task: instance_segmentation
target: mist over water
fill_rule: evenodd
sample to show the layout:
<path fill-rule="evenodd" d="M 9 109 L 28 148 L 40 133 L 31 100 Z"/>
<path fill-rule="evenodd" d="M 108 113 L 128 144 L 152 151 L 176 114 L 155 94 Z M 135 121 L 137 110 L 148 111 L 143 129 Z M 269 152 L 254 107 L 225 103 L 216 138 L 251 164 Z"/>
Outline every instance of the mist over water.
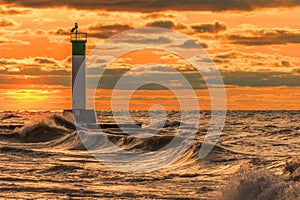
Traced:
<path fill-rule="evenodd" d="M 225 126 L 218 142 L 212 151 L 205 158 L 200 159 L 198 154 L 209 126 L 210 116 L 210 111 L 201 111 L 200 116 L 201 120 L 196 137 L 187 151 L 167 168 L 148 173 L 130 173 L 122 172 L 98 162 L 86 149 L 81 140 L 70 117 L 63 117 L 61 112 L 0 112 L 0 171 L 0 198 L 42 198 L 51 199 L 68 198 L 81 199 L 87 197 L 98 199 L 142 198 L 161 199 L 246 199 L 280 199 L 284 200 L 300 198 L 299 186 L 300 174 L 300 111 L 228 111 Z M 116 128 L 105 129 L 105 136 L 117 146 L 127 151 L 144 153 L 157 150 L 171 141 L 180 124 L 180 112 L 174 111 L 167 111 L 167 121 L 162 129 L 152 138 L 137 138 L 127 134 Z M 146 111 L 134 111 L 130 114 L 136 123 L 142 123 L 143 129 L 151 123 L 149 115 Z M 97 113 L 99 123 L 105 123 L 115 122 L 110 112 L 101 111 Z M 168 153 L 156 159 L 168 159 Z M 149 135 L 156 130 L 148 127 Z M 96 140 L 93 147 L 97 147 Z M 142 159 L 140 165 L 144 164 Z"/>

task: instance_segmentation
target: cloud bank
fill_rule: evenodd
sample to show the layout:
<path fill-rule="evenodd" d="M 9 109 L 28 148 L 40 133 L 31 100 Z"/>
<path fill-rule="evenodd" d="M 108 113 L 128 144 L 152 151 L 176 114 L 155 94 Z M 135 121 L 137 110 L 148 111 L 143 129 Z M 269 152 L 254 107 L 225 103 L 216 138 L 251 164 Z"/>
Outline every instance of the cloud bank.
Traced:
<path fill-rule="evenodd" d="M 67 7 L 79 9 L 98 9 L 112 11 L 146 12 L 153 12 L 170 10 L 183 11 L 227 11 L 231 10 L 240 11 L 250 11 L 262 8 L 294 7 L 296 6 L 300 6 L 300 1 L 298 0 L 230 0 L 223 1 L 191 0 L 178 0 L 174 1 L 170 0 L 115 0 L 116 1 L 108 0 L 100 0 L 102 1 L 88 0 L 84 1 L 78 0 L 68 0 L 64 1 L 52 0 L 29 0 L 25 1 L 17 0 L 2 0 L 1 2 L 5 4 L 11 4 L 19 6 L 40 8 L 55 7 Z"/>

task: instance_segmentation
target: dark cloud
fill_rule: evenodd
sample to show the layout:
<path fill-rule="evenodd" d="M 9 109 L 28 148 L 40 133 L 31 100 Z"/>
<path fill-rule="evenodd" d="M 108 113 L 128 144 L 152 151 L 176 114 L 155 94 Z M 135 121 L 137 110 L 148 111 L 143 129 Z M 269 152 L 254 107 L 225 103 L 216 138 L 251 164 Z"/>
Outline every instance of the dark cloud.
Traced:
<path fill-rule="evenodd" d="M 36 63 L 41 64 L 56 64 L 57 62 L 57 61 L 49 59 L 49 58 L 40 57 L 36 57 L 34 60 Z"/>
<path fill-rule="evenodd" d="M 104 73 L 101 77 L 99 83 L 98 88 L 105 89 L 114 89 L 119 79 L 122 77 L 123 81 L 123 84 L 118 86 L 118 89 L 122 89 L 126 90 L 131 88 L 136 85 L 141 85 L 141 83 L 145 84 L 144 87 L 140 87 L 139 89 L 148 90 L 163 90 L 165 89 L 156 84 L 146 84 L 150 82 L 144 80 L 151 80 L 152 83 L 164 83 L 164 85 L 169 85 L 170 88 L 181 90 L 184 89 L 189 89 L 189 85 L 185 85 L 177 84 L 173 85 L 172 83 L 177 83 L 177 82 L 181 83 L 177 75 L 168 72 L 164 73 L 151 74 L 147 73 L 142 73 L 137 76 L 129 74 L 124 76 L 122 71 L 113 69 L 108 73 Z M 205 84 L 199 73 L 182 73 L 186 80 L 190 82 L 191 87 L 195 89 L 201 89 L 205 88 Z M 90 79 L 91 80 L 94 78 Z M 89 78 L 88 81 L 89 83 Z"/>
<path fill-rule="evenodd" d="M 238 34 L 232 34 L 227 36 L 227 38 L 230 42 L 234 44 L 249 45 L 262 45 L 281 44 L 296 43 L 300 43 L 300 30 L 280 30 L 268 29 L 264 29 L 262 30 L 252 30 L 244 31 Z"/>
<path fill-rule="evenodd" d="M 190 49 L 197 48 L 195 49 L 200 48 L 208 48 L 208 45 L 205 43 L 204 42 L 200 43 L 192 39 L 185 41 L 184 44 L 183 44 L 177 47 L 179 47 L 185 49 Z"/>
<path fill-rule="evenodd" d="M 118 81 L 122 76 L 122 75 L 128 71 L 129 70 L 121 69 L 106 69 L 103 74 L 102 74 L 98 84 L 98 88 L 105 89 L 113 89 Z M 93 81 L 94 78 L 88 78 L 87 80 L 88 86 L 90 81 Z"/>
<path fill-rule="evenodd" d="M 131 25 L 127 24 L 111 24 L 107 25 L 99 23 L 97 24 L 95 24 L 88 27 L 89 33 L 87 34 L 91 37 L 99 38 L 101 39 L 105 39 L 111 37 L 111 36 L 120 32 L 128 30 L 133 28 Z"/>
<path fill-rule="evenodd" d="M 241 72 L 222 72 L 224 84 L 226 85 L 235 87 L 236 86 L 244 86 L 261 87 L 265 87 L 284 86 L 290 86 L 288 87 L 300 86 L 300 81 L 299 83 L 300 75 L 288 73 L 276 72 L 243 72 L 239 71 Z"/>
<path fill-rule="evenodd" d="M 299 77 L 300 79 L 300 74 L 295 74 L 280 72 L 245 72 L 241 71 L 235 72 L 225 72 L 221 72 L 225 87 L 242 87 L 246 86 L 253 87 L 274 87 L 279 86 L 296 87 L 300 86 Z M 154 83 L 158 80 L 160 80 L 156 82 L 161 82 L 161 80 L 165 80 L 165 85 L 178 81 L 178 77 L 171 73 L 158 73 L 154 75 L 152 74 L 143 73 L 138 76 L 128 75 L 125 77 L 125 81 L 123 80 L 125 84 L 121 85 L 119 89 L 130 89 L 134 84 L 141 83 L 145 80 L 151 79 Z M 210 87 L 220 87 L 219 83 L 216 78 L 214 74 L 208 73 L 204 74 L 206 81 L 205 81 L 198 72 L 192 71 L 187 72 L 181 71 L 180 72 L 190 84 L 193 89 L 204 89 L 208 86 L 205 84 L 210 84 Z M 103 74 L 99 83 L 99 88 L 106 89 L 113 89 L 118 80 L 122 77 L 126 70 L 122 70 L 114 69 L 115 70 L 110 70 Z M 146 90 L 158 90 L 156 89 L 164 90 L 161 88 L 156 85 L 151 84 L 144 87 L 140 88 Z M 169 87 L 180 90 L 189 88 L 185 85 L 178 85 Z"/>
<path fill-rule="evenodd" d="M 126 31 L 124 30 L 132 29 L 133 27 L 127 24 L 116 24 L 118 23 L 114 24 L 104 25 L 105 24 L 97 23 L 99 24 L 91 25 L 88 29 L 91 31 L 107 31 L 105 30 L 114 31 Z"/>
<path fill-rule="evenodd" d="M 300 74 L 281 73 L 279 72 L 221 72 L 225 86 L 228 87 L 243 87 L 247 86 L 252 87 L 274 87 L 279 86 L 296 87 L 300 87 L 299 77 L 300 79 Z M 64 71 L 58 72 L 59 71 L 47 73 L 40 71 L 37 72 L 35 68 L 30 68 L 18 73 L 9 72 L 4 74 L 0 73 L 0 82 L 3 84 L 9 84 L 24 83 L 24 77 L 14 75 L 26 75 L 31 74 L 31 77 L 27 77 L 26 84 L 41 84 L 52 85 L 71 86 L 71 78 L 70 73 Z M 127 70 L 121 71 L 123 70 L 111 70 L 102 75 L 97 88 L 107 89 L 111 89 L 115 88 L 115 85 L 125 72 Z M 194 90 L 203 89 L 207 87 L 202 77 L 197 73 L 183 73 L 183 75 L 190 84 Z M 128 76 L 126 79 L 126 84 L 121 85 L 119 89 L 129 89 L 137 83 L 143 82 L 143 79 L 149 80 L 149 75 L 145 74 L 141 74 L 140 76 Z M 150 77 L 153 82 L 157 81 L 166 80 L 165 84 L 171 83 L 177 80 L 178 77 L 168 73 L 161 73 Z M 138 89 L 151 90 L 164 89 L 155 84 L 150 84 Z M 209 84 L 214 84 L 210 87 L 218 87 L 213 77 L 205 81 Z M 189 88 L 184 85 L 176 85 L 170 87 L 180 90 Z M 90 87 L 90 82 L 94 82 L 95 77 L 89 77 L 87 80 L 87 86 Z M 40 75 L 38 72 L 44 73 Z"/>
<path fill-rule="evenodd" d="M 149 27 L 156 27 L 172 29 L 190 33 L 193 32 L 194 34 L 201 33 L 210 33 L 214 34 L 228 30 L 227 29 L 227 25 L 223 22 L 218 22 L 218 21 L 210 23 L 198 24 L 194 24 L 192 25 L 175 22 L 171 20 L 157 20 L 148 23 L 144 26 Z"/>
<path fill-rule="evenodd" d="M 88 37 L 92 37 L 102 39 L 106 39 L 118 33 L 128 30 L 136 28 L 153 27 L 165 28 L 180 31 L 184 33 L 192 34 L 203 33 L 209 33 L 214 34 L 223 31 L 227 30 L 227 25 L 223 22 L 214 22 L 210 24 L 201 24 L 190 26 L 190 25 L 170 20 L 157 20 L 150 22 L 146 23 L 140 26 L 134 26 L 130 23 L 122 23 L 106 24 L 100 23 L 89 25 L 88 27 L 84 27 L 79 31 L 88 32 Z M 52 35 L 56 35 L 60 36 L 69 35 L 71 28 L 67 29 L 60 28 L 56 30 L 51 30 L 47 32 Z M 44 31 L 37 30 L 36 33 L 39 34 L 44 34 Z M 204 43 L 200 43 L 206 48 L 208 46 Z M 142 38 L 136 38 L 138 42 Z M 147 41 L 152 41 L 154 40 L 148 39 Z M 138 43 L 134 41 L 130 42 Z M 163 42 L 166 43 L 167 41 Z"/>
<path fill-rule="evenodd" d="M 120 24 L 104 25 L 100 23 L 99 24 L 89 25 L 88 30 L 82 29 L 83 32 L 87 31 L 88 33 L 88 37 L 92 37 L 100 39 L 106 39 L 114 35 L 127 30 L 135 28 L 140 28 L 131 26 L 131 24 Z M 128 37 L 120 38 L 115 40 L 116 42 L 129 43 L 143 43 L 141 44 L 150 43 L 156 43 L 154 44 L 160 43 L 158 44 L 166 43 L 170 43 L 171 41 L 167 37 L 149 38 L 145 38 L 141 36 L 131 36 L 133 37 Z M 139 33 L 136 30 L 135 33 Z M 146 30 L 141 30 L 144 31 L 148 31 Z"/>
<path fill-rule="evenodd" d="M 298 70 L 293 73 L 277 72 L 257 72 L 235 71 L 221 71 L 222 76 L 224 83 L 227 87 L 247 86 L 254 87 L 263 87 L 286 86 L 291 87 L 300 86 L 300 81 L 299 83 L 300 74 Z M 40 84 L 55 85 L 70 86 L 71 82 L 71 73 L 65 70 L 44 71 L 38 67 L 30 66 L 26 66 L 26 67 L 17 71 L 0 70 L 0 82 L 3 84 L 7 84 L 24 83 L 24 76 L 31 76 L 26 78 L 26 84 Z M 143 82 L 145 80 L 151 80 L 155 83 L 165 79 L 165 85 L 178 82 L 178 76 L 168 72 L 167 68 L 157 67 L 152 69 L 161 73 L 150 74 L 146 72 L 138 75 L 127 73 L 126 84 L 121 85 L 121 89 L 130 89 L 134 84 Z M 98 87 L 104 89 L 113 89 L 120 78 L 124 76 L 128 69 L 107 69 L 101 76 Z M 204 80 L 198 72 L 193 70 L 185 71 L 180 70 L 177 72 L 181 73 L 194 89 L 204 89 L 207 87 Z M 202 74 L 205 78 L 207 84 L 214 84 L 210 87 L 218 87 L 215 75 L 214 73 L 207 72 Z M 98 73 L 98 70 L 88 68 L 87 70 L 89 75 L 87 80 L 88 86 L 98 78 L 93 75 Z M 151 84 L 139 89 L 152 90 L 163 89 L 156 85 Z M 170 86 L 174 89 L 188 89 L 188 87 L 178 84 L 180 85 Z M 44 62 L 48 63 L 48 61 L 40 61 Z"/>
<path fill-rule="evenodd" d="M 124 40 L 120 40 L 120 42 L 129 43 L 134 44 L 132 43 L 141 44 L 166 44 L 171 43 L 171 40 L 169 38 L 161 36 L 162 37 L 154 38 L 148 38 L 132 39 Z"/>
<path fill-rule="evenodd" d="M 144 25 L 144 27 L 155 27 L 162 28 L 171 29 L 183 32 L 187 32 L 190 33 L 191 31 L 191 27 L 188 25 L 180 22 L 176 22 L 171 20 L 154 20 L 156 21 L 149 22 Z"/>
<path fill-rule="evenodd" d="M 175 23 L 169 20 L 165 20 L 167 21 L 157 21 L 151 22 L 146 24 L 146 27 L 155 27 L 166 28 L 171 29 L 175 28 L 176 24 L 175 26 Z"/>
<path fill-rule="evenodd" d="M 300 75 L 300 69 L 295 69 L 294 68 L 293 73 L 296 73 Z"/>
<path fill-rule="evenodd" d="M 3 0 L 0 2 L 7 4 L 11 4 L 20 6 L 33 7 L 58 7 L 65 6 L 80 9 L 100 9 L 114 11 L 156 12 L 161 11 L 171 10 L 186 11 L 225 11 L 230 10 L 249 11 L 261 8 L 291 7 L 298 6 L 300 5 L 300 0 L 269 0 L 271 1 L 265 0 L 223 0 L 216 1 L 210 0 L 211 1 L 205 0 L 178 0 L 174 1 L 162 0 L 118 0 L 114 1 L 110 0 L 100 0 L 102 1 L 88 0 L 84 1 L 80 0 L 68 0 L 64 1 L 54 0 L 38 0 L 40 1 L 32 0 Z"/>
<path fill-rule="evenodd" d="M 252 53 L 248 53 L 236 51 L 230 51 L 228 52 L 221 52 L 213 54 L 211 56 L 214 62 L 220 70 L 227 71 L 231 71 L 238 72 L 236 71 L 247 72 L 274 72 L 291 73 L 295 70 L 299 69 L 299 67 L 296 63 L 300 62 L 298 58 L 279 55 L 277 54 L 272 54 Z"/>
<path fill-rule="evenodd" d="M 208 24 L 192 25 L 191 28 L 195 30 L 198 33 L 218 33 L 224 31 L 228 30 L 227 29 L 227 25 L 225 23 L 219 22 L 214 22 L 216 23 Z"/>
<path fill-rule="evenodd" d="M 20 75 L 37 76 L 70 76 L 71 73 L 65 70 L 61 70 L 45 71 L 42 70 L 37 67 L 30 66 L 15 72 L 17 71 L 14 71 L 0 70 L 0 75 L 12 75 L 12 76 L 16 75 Z"/>
<path fill-rule="evenodd" d="M 286 67 L 292 66 L 290 65 L 292 64 L 288 61 L 283 60 L 282 62 L 281 60 L 281 64 Z"/>
<path fill-rule="evenodd" d="M 68 61 L 69 57 L 63 60 L 56 60 L 52 58 L 44 57 L 36 57 L 34 58 L 30 57 L 32 58 L 21 59 L 23 60 L 11 59 L 7 59 L 1 58 L 0 60 L 0 64 L 2 67 L 0 70 L 0 75 L 27 75 L 32 76 L 45 75 L 52 75 L 69 76 L 70 74 L 70 63 L 68 63 Z"/>
<path fill-rule="evenodd" d="M 170 14 L 158 13 L 153 13 L 149 14 L 146 14 L 141 17 L 144 19 L 152 19 L 167 18 L 175 18 L 175 16 Z"/>
<path fill-rule="evenodd" d="M 58 28 L 60 29 L 54 30 L 50 30 L 48 33 L 52 35 L 69 35 L 70 33 L 71 27 L 70 30 L 66 29 Z"/>
<path fill-rule="evenodd" d="M 58 63 L 60 61 L 55 61 L 54 59 L 41 57 L 39 57 L 32 59 L 33 63 L 32 62 L 25 64 L 20 64 L 20 60 L 9 59 L 9 60 L 4 59 L 0 59 L 0 63 L 3 67 L 0 71 L 0 83 L 9 85 L 10 84 L 16 84 L 22 83 L 19 85 L 34 84 L 59 85 L 66 86 L 70 86 L 71 82 L 71 72 L 67 70 L 67 66 L 59 66 Z M 23 80 L 26 75 L 26 81 Z M 22 65 L 22 68 L 19 67 Z"/>

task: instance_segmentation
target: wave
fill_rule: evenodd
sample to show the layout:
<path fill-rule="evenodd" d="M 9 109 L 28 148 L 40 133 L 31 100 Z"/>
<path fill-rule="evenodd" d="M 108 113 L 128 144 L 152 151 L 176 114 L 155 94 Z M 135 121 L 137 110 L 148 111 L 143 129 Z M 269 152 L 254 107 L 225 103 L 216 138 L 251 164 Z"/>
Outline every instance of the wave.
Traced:
<path fill-rule="evenodd" d="M 66 118 L 58 115 L 53 115 L 37 123 L 25 126 L 16 130 L 15 132 L 0 135 L 1 139 L 4 138 L 14 142 L 31 143 L 45 143 L 40 146 L 61 148 L 75 150 L 85 150 L 86 148 L 82 143 L 78 133 L 76 130 L 75 124 Z M 173 137 L 168 135 L 156 135 L 145 139 L 132 136 L 123 133 L 118 130 L 113 129 L 107 129 L 105 136 L 113 143 L 120 148 L 125 150 L 132 151 L 140 151 L 144 152 L 149 151 L 154 151 L 164 146 L 170 142 Z M 90 149 L 97 148 L 97 145 L 103 141 L 96 141 L 103 138 L 96 134 L 89 134 L 89 137 L 92 137 L 93 145 L 88 148 Z M 171 122 L 167 124 L 168 127 L 173 126 L 178 126 L 178 122 Z"/>
<path fill-rule="evenodd" d="M 52 119 L 54 122 L 56 126 L 60 126 L 68 129 L 71 130 L 75 131 L 76 130 L 76 126 L 75 125 L 72 121 L 73 120 L 68 119 L 67 117 L 65 118 L 61 116 L 55 115 L 51 116 L 50 119 Z"/>
<path fill-rule="evenodd" d="M 290 178 L 288 179 L 296 181 L 300 181 L 300 157 L 292 157 L 290 160 L 286 161 L 286 165 L 285 166 L 284 171 L 290 175 Z"/>
<path fill-rule="evenodd" d="M 3 146 L 4 147 L 0 147 L 0 153 L 11 154 L 12 154 L 24 157 L 25 156 L 31 157 L 34 158 L 34 157 L 47 158 L 53 156 L 53 154 L 45 152 L 40 151 L 36 151 L 29 149 L 19 147 Z"/>
<path fill-rule="evenodd" d="M 91 150 L 99 148 L 104 141 L 102 136 L 104 136 L 111 142 L 121 149 L 128 151 L 135 152 L 145 153 L 158 150 L 167 145 L 172 141 L 176 133 L 172 134 L 172 127 L 176 128 L 181 124 L 177 121 L 168 122 L 164 127 L 171 127 L 171 129 L 167 128 L 161 132 L 155 135 L 151 135 L 151 137 L 143 138 L 136 137 L 132 135 L 128 135 L 116 128 L 105 129 L 104 133 L 89 133 L 88 143 L 83 143 L 78 132 L 73 122 L 67 118 L 57 115 L 53 115 L 37 123 L 25 126 L 9 134 L 0 135 L 2 139 L 4 137 L 14 142 L 29 143 L 41 143 L 36 145 L 40 148 L 57 148 L 69 150 L 84 150 L 88 149 Z M 246 154 L 242 152 L 237 152 L 217 144 L 209 154 L 201 161 L 217 163 L 231 161 L 245 156 Z M 198 158 L 199 150 L 204 141 L 195 139 L 190 147 L 175 163 L 181 165 L 199 163 Z M 150 133 L 153 130 L 143 130 Z"/>
<path fill-rule="evenodd" d="M 4 115 L 0 117 L 0 120 L 4 120 L 14 118 L 21 118 L 21 116 L 16 115 L 12 113 L 7 113 L 9 114 L 4 114 Z"/>
<path fill-rule="evenodd" d="M 20 136 L 20 139 L 23 141 L 21 142 L 34 143 L 44 142 L 56 139 L 68 133 L 69 131 L 65 129 L 51 126 L 44 122 L 38 122 L 40 123 L 31 126 L 27 126 L 17 132 Z"/>
<path fill-rule="evenodd" d="M 39 173 L 59 173 L 66 172 L 68 173 L 73 172 L 77 170 L 83 170 L 83 168 L 78 166 L 66 165 L 62 164 L 58 164 L 48 168 L 48 169 L 43 170 Z"/>
<path fill-rule="evenodd" d="M 1 140 L 2 139 L 6 139 L 12 142 L 35 143 L 45 142 L 54 140 L 70 133 L 73 131 L 75 126 L 70 122 L 65 119 L 64 118 L 57 115 L 53 115 L 39 122 L 34 124 L 26 125 L 24 127 L 16 129 L 15 131 L 9 133 L 3 134 L 0 135 Z"/>
<path fill-rule="evenodd" d="M 111 142 L 121 149 L 132 152 L 136 152 L 145 153 L 158 150 L 167 145 L 172 141 L 175 135 L 167 131 L 171 130 L 164 131 L 153 136 L 145 138 L 141 138 L 126 134 L 119 130 L 114 128 L 106 129 L 104 133 L 89 133 L 89 140 L 91 144 L 87 147 L 87 143 L 83 144 L 79 134 L 75 127 L 74 123 L 63 117 L 58 115 L 53 115 L 37 123 L 26 126 L 10 134 L 4 135 L 8 139 L 14 139 L 15 142 L 30 143 L 42 143 L 37 147 L 42 148 L 57 148 L 71 150 L 87 150 L 85 149 L 93 150 L 99 148 L 103 142 L 103 135 Z M 205 161 L 218 162 L 223 162 L 235 159 L 237 154 L 241 152 L 235 152 L 219 145 L 216 145 L 213 150 L 205 159 Z M 191 147 L 174 163 L 179 164 L 189 164 L 197 162 L 198 154 L 202 144 L 201 140 L 195 140 L 191 145 Z M 176 120 L 167 124 L 168 127 L 177 127 L 179 124 Z M 146 131 L 151 132 L 151 130 L 143 130 Z"/>
<path fill-rule="evenodd" d="M 100 133 L 89 134 L 84 138 L 85 142 L 83 143 L 78 132 L 73 132 L 71 133 L 51 141 L 45 144 L 45 146 L 57 147 L 66 149 L 71 150 L 87 150 L 85 149 L 93 150 L 98 149 L 104 142 L 103 138 L 106 137 L 108 140 L 121 149 L 128 151 L 135 152 L 140 152 L 140 153 L 158 150 L 159 149 L 164 146 L 172 140 L 173 136 L 156 136 L 144 139 L 126 135 L 118 135 L 114 133 L 104 133 L 104 135 Z"/>
<path fill-rule="evenodd" d="M 247 167 L 243 167 L 226 182 L 224 187 L 222 190 L 221 199 L 226 200 L 254 200 L 252 199 L 261 200 L 274 200 L 272 199 L 281 200 L 300 200 L 300 183 L 292 181 L 288 181 L 284 176 L 280 175 L 276 175 L 266 170 L 261 169 L 257 169 L 253 167 L 245 166 Z"/>
<path fill-rule="evenodd" d="M 108 130 L 106 134 L 106 137 L 113 143 L 120 148 L 124 150 L 138 152 L 144 152 L 155 151 L 165 146 L 171 142 L 174 137 L 173 135 L 157 135 L 145 138 L 141 138 L 129 135 L 116 133 L 116 132 Z"/>
<path fill-rule="evenodd" d="M 53 147 L 70 150 L 86 150 L 86 148 L 81 141 L 80 137 L 79 136 L 78 132 L 72 132 L 72 133 L 65 135 L 55 140 L 48 142 L 43 145 L 46 147 Z"/>

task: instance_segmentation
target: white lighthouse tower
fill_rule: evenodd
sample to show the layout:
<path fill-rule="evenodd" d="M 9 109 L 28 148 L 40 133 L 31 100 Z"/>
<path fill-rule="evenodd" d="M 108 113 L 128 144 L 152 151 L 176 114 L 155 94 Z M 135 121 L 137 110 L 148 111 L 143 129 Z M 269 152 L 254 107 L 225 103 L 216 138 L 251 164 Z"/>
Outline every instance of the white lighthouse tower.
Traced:
<path fill-rule="evenodd" d="M 78 23 L 75 23 L 75 25 L 70 34 L 70 40 L 72 44 L 72 110 L 86 110 L 86 68 L 85 64 L 86 56 L 86 51 L 87 33 L 84 33 L 78 32 Z"/>
<path fill-rule="evenodd" d="M 63 113 L 64 116 L 71 114 L 73 119 L 77 125 L 84 125 L 84 127 L 91 128 L 95 129 L 99 127 L 104 128 L 118 128 L 119 126 L 113 123 L 107 123 L 97 124 L 96 111 L 90 109 L 86 109 L 86 53 L 87 33 L 78 32 L 78 23 L 75 23 L 75 27 L 71 29 L 70 37 L 70 41 L 72 44 L 72 110 L 64 110 Z M 132 126 L 131 124 L 123 125 L 121 126 Z M 75 127 L 78 128 L 78 126 Z"/>
<path fill-rule="evenodd" d="M 78 123 L 96 123 L 96 118 L 94 110 L 87 110 L 86 107 L 86 53 L 87 33 L 78 32 L 78 23 L 75 23 L 75 25 L 72 29 L 70 35 L 70 41 L 72 44 L 72 110 L 64 110 L 64 115 L 68 115 L 68 113 L 72 113 L 74 121 Z"/>

